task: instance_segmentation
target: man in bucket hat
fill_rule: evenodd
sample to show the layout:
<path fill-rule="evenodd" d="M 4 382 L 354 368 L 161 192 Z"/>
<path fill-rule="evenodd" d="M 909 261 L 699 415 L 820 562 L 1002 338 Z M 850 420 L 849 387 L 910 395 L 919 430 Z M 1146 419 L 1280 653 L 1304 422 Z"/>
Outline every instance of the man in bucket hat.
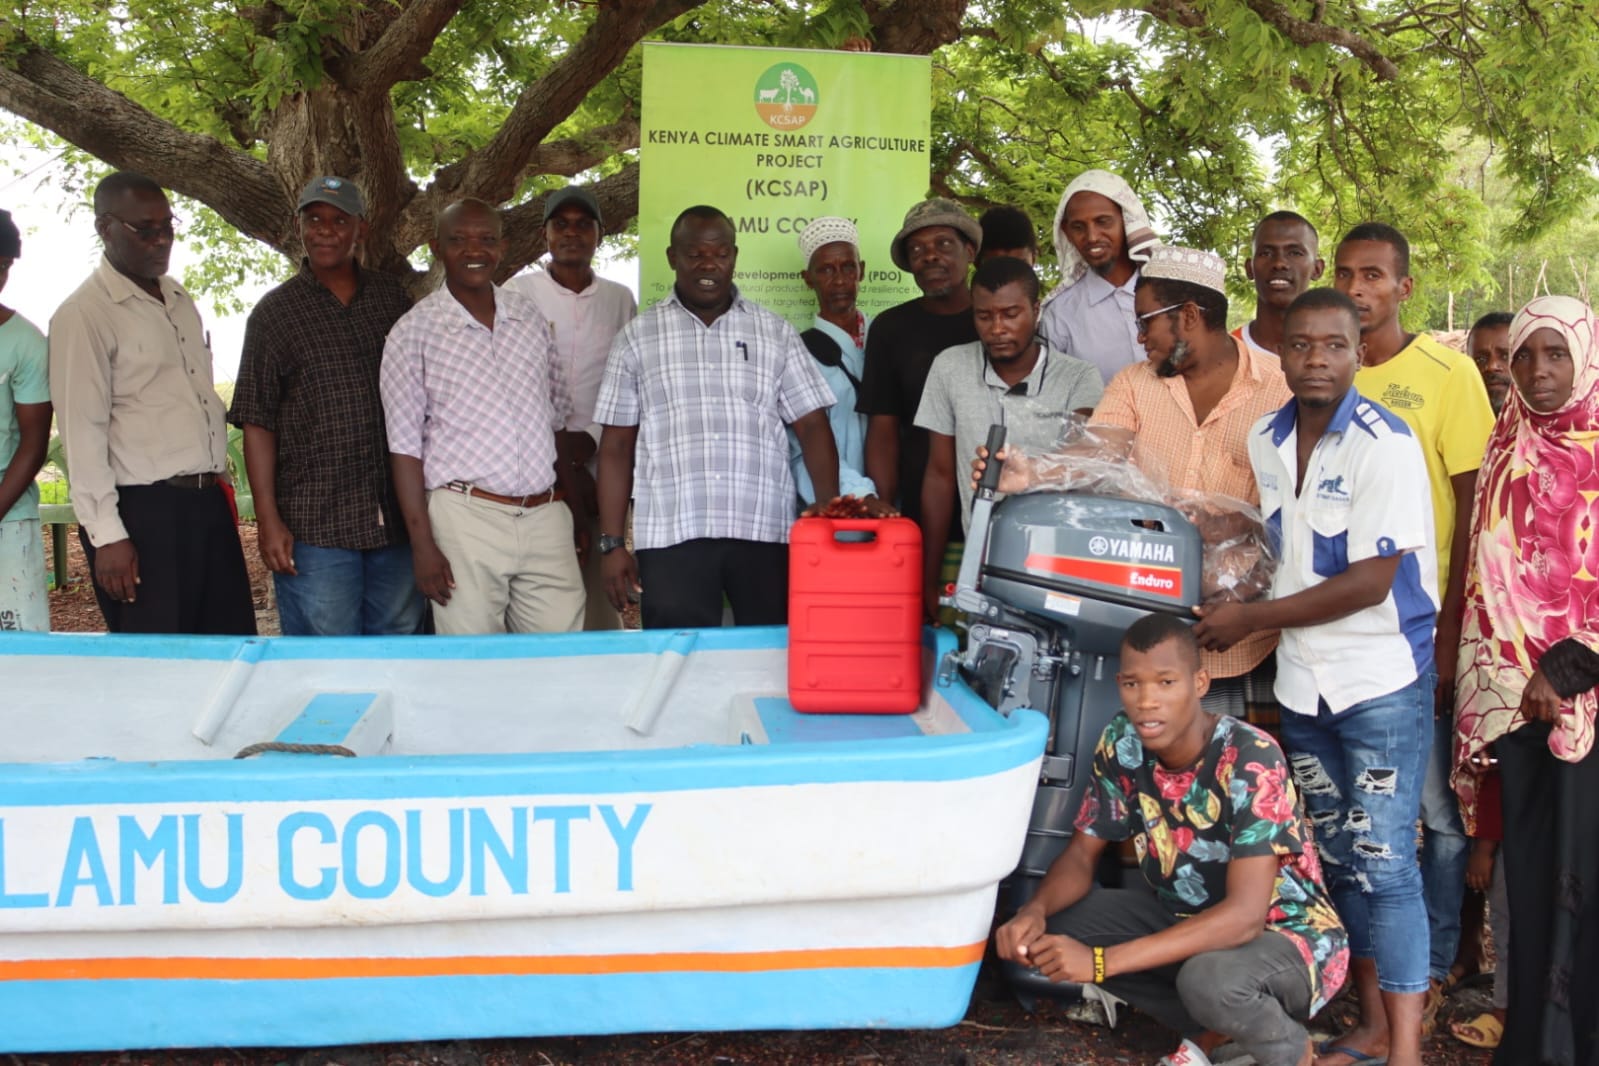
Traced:
<path fill-rule="evenodd" d="M 935 197 L 912 206 L 889 247 L 894 265 L 913 275 L 922 296 L 882 312 L 874 321 L 866 348 L 865 370 L 857 410 L 869 416 L 866 451 L 866 471 L 884 500 L 899 500 L 903 513 L 921 523 L 921 480 L 928 460 L 928 432 L 913 425 L 927 377 L 936 356 L 947 348 L 977 342 L 968 277 L 983 235 L 977 222 L 955 202 Z M 950 526 L 950 540 L 958 561 L 961 526 L 957 515 Z"/>

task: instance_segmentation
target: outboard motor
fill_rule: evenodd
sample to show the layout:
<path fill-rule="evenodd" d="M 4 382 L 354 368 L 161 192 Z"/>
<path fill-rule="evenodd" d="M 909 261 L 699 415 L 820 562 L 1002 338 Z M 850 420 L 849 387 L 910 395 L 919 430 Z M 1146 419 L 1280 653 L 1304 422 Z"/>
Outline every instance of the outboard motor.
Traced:
<path fill-rule="evenodd" d="M 1103 730 L 1121 708 L 1116 679 L 1122 635 L 1135 620 L 1157 611 L 1193 620 L 1192 608 L 1201 600 L 1202 543 L 1197 529 L 1175 509 L 1158 503 L 1079 493 L 1028 493 L 993 502 L 1001 464 L 990 462 L 977 491 L 961 574 L 946 601 L 969 615 L 966 650 L 954 653 L 941 669 L 960 672 L 968 684 L 1001 712 L 1029 706 L 1050 717 L 1050 733 L 1021 863 L 1001 889 L 999 912 L 1005 918 L 1029 898 L 1055 858 L 1064 850 L 1091 771 L 1093 754 Z M 1006 963 L 1006 977 L 1024 998 L 1076 988 L 1056 985 L 1024 967 Z M 990 456 L 1003 444 L 1003 427 L 991 427 L 988 446 Z"/>

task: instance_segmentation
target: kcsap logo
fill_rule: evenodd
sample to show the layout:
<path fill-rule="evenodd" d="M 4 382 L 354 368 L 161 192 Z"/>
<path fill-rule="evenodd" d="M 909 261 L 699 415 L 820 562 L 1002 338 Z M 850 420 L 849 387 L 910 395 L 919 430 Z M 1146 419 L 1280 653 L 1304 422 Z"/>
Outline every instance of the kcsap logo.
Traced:
<path fill-rule="evenodd" d="M 782 131 L 796 130 L 807 124 L 815 114 L 820 99 L 816 79 L 804 68 L 794 63 L 780 63 L 768 69 L 757 79 L 755 89 L 755 107 L 762 120 L 775 129 Z"/>

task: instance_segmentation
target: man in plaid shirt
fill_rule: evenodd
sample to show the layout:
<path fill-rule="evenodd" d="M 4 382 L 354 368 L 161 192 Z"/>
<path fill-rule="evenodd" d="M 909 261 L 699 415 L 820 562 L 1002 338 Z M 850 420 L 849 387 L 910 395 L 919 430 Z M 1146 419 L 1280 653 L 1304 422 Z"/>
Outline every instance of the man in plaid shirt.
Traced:
<path fill-rule="evenodd" d="M 572 631 L 581 626 L 585 600 L 574 540 L 573 512 L 584 504 L 567 496 L 573 463 L 565 430 L 572 404 L 545 318 L 527 296 L 495 288 L 493 278 L 502 256 L 501 216 L 490 204 L 468 198 L 441 213 L 431 251 L 444 267 L 445 285 L 420 302 L 396 324 L 387 341 L 380 378 L 395 487 L 410 539 L 417 588 L 434 603 L 435 628 L 445 634 Z"/>
<path fill-rule="evenodd" d="M 738 625 L 784 624 L 787 617 L 787 530 L 793 518 L 795 489 L 788 465 L 787 424 L 797 435 L 819 502 L 831 501 L 838 492 L 838 455 L 825 410 L 836 401 L 796 331 L 780 316 L 742 297 L 732 280 L 737 254 L 734 226 L 724 213 L 712 206 L 687 208 L 673 224 L 667 257 L 676 275 L 674 291 L 626 326 L 612 347 L 594 417 L 604 427 L 599 452 L 600 544 L 608 593 L 619 610 L 631 594 L 642 593 L 643 624 L 647 629 L 720 626 L 724 593 Z M 634 535 L 637 560 L 622 543 L 628 498 L 635 500 Z"/>
<path fill-rule="evenodd" d="M 258 524 L 258 551 L 273 575 L 283 635 L 404 635 L 418 632 L 426 606 L 412 578 L 410 551 L 391 482 L 378 377 L 387 334 L 412 303 L 397 277 L 361 268 L 355 252 L 366 231 L 364 198 L 355 184 L 333 175 L 313 178 L 301 192 L 297 222 L 305 253 L 299 273 L 267 294 L 249 316 L 229 419 L 243 429 L 244 453 Z"/>

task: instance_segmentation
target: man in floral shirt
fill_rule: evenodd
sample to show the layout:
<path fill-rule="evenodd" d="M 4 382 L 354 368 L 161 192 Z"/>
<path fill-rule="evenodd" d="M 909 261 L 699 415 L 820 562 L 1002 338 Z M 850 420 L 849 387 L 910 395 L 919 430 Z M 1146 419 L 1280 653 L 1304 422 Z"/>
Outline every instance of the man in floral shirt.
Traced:
<path fill-rule="evenodd" d="M 1209 1066 L 1207 1051 L 1230 1038 L 1264 1066 L 1310 1066 L 1315 1050 L 1301 1021 L 1321 1008 L 1343 983 L 1348 962 L 1347 937 L 1322 884 L 1320 868 L 1285 756 L 1271 736 L 1239 719 L 1206 713 L 1199 704 L 1209 684 L 1192 630 L 1175 617 L 1151 614 L 1130 627 L 1123 640 L 1118 680 L 1124 711 L 1106 728 L 1094 757 L 1093 778 L 1076 819 L 1077 832 L 1027 904 L 995 934 L 1000 957 L 1031 966 L 1053 981 L 1095 982 L 1183 1035 L 1183 1044 L 1161 1062 L 1179 1066 Z M 1151 893 L 1095 886 L 1093 872 L 1109 843 L 1132 838 Z"/>

